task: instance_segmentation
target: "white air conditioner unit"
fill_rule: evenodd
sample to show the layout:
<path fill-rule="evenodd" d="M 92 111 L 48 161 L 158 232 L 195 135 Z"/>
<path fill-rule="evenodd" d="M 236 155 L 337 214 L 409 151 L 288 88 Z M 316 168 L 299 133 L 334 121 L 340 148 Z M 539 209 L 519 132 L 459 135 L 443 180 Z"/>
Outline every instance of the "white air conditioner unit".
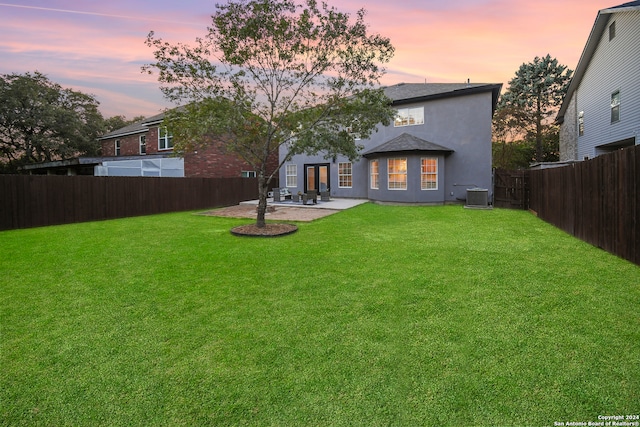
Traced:
<path fill-rule="evenodd" d="M 466 206 L 473 207 L 488 207 L 488 190 L 479 188 L 467 189 Z"/>

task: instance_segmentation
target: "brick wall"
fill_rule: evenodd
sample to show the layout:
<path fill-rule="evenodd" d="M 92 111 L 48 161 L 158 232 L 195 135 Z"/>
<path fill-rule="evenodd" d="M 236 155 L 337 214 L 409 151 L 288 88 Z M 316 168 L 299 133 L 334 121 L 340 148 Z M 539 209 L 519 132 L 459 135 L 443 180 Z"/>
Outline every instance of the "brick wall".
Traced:
<path fill-rule="evenodd" d="M 101 152 L 103 156 L 116 156 L 115 149 L 115 141 L 120 139 L 120 156 L 130 156 L 139 154 L 139 136 L 142 134 L 135 134 L 122 137 L 115 138 L 111 138 L 106 140 L 101 141 Z"/>
<path fill-rule="evenodd" d="M 156 127 L 150 127 L 147 133 L 147 154 L 151 154 L 166 153 L 172 152 L 172 149 L 168 150 L 158 150 L 159 144 L 158 137 L 159 129 L 156 125 Z"/>
<path fill-rule="evenodd" d="M 214 178 L 234 178 L 241 177 L 243 171 L 254 171 L 253 167 L 248 164 L 235 154 L 225 153 L 223 147 L 209 146 L 185 155 L 185 177 Z M 115 156 L 115 140 L 120 139 L 120 156 L 132 156 L 139 155 L 139 135 L 146 135 L 146 154 L 171 153 L 172 150 L 158 150 L 158 127 L 152 127 L 145 133 L 139 133 L 118 138 L 112 138 L 101 141 L 102 151 L 102 156 Z M 268 166 L 268 171 L 274 171 L 278 164 L 278 157 L 276 152 L 270 159 Z"/>
<path fill-rule="evenodd" d="M 255 169 L 249 165 L 237 156 L 224 153 L 221 149 L 214 147 L 208 147 L 204 148 L 200 148 L 195 152 L 185 154 L 185 177 L 216 177 L 225 178 L 240 177 L 242 171 L 252 171 Z"/>
<path fill-rule="evenodd" d="M 147 132 L 142 132 L 131 135 L 103 140 L 101 142 L 102 156 L 116 156 L 115 151 L 115 141 L 119 139 L 120 141 L 120 156 L 134 156 L 140 154 L 139 139 L 141 135 L 146 135 L 146 154 L 156 154 L 165 152 L 169 153 L 173 150 L 159 150 L 158 135 L 158 127 L 150 127 Z"/>
<path fill-rule="evenodd" d="M 254 168 L 247 163 L 238 156 L 231 153 L 225 153 L 223 148 L 214 146 L 203 148 L 199 148 L 195 153 L 189 153 L 185 155 L 185 177 L 192 177 L 227 178 L 241 177 L 242 171 L 254 171 Z M 277 167 L 278 161 L 277 155 L 273 155 L 268 164 L 268 170 L 272 171 Z"/>

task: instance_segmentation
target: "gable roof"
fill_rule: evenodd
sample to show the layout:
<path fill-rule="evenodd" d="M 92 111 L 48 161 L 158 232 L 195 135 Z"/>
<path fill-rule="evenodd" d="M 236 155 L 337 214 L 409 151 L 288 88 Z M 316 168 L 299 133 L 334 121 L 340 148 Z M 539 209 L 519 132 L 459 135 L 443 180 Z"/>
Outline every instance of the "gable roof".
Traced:
<path fill-rule="evenodd" d="M 470 83 L 400 83 L 393 86 L 385 87 L 384 90 L 385 95 L 393 101 L 393 105 L 399 105 L 460 96 L 464 96 L 487 92 L 492 92 L 492 111 L 495 110 L 502 86 L 502 84 L 498 84 L 478 83 L 474 84 Z"/>
<path fill-rule="evenodd" d="M 578 87 L 587 69 L 604 32 L 608 25 L 611 15 L 618 12 L 640 10 L 640 1 L 633 1 L 627 3 L 600 10 L 597 15 L 592 29 L 577 66 L 560 109 L 557 114 L 556 121 L 562 124 L 569 103 L 575 91 Z"/>
<path fill-rule="evenodd" d="M 98 140 L 102 140 L 107 139 L 118 137 L 122 137 L 139 133 L 143 133 L 148 131 L 150 127 L 160 125 L 164 119 L 166 114 L 166 111 L 150 117 L 116 130 L 114 130 L 98 138 Z M 173 108 L 179 111 L 185 108 L 182 106 Z"/>
<path fill-rule="evenodd" d="M 111 138 L 122 137 L 135 134 L 147 132 L 148 131 L 148 127 L 144 125 L 145 120 L 140 121 L 112 131 L 99 137 L 98 136 L 98 140 L 110 139 Z"/>
<path fill-rule="evenodd" d="M 402 134 L 378 146 L 368 150 L 363 153 L 363 157 L 371 157 L 376 154 L 389 153 L 416 152 L 437 152 L 450 154 L 455 151 L 448 148 L 414 136 L 407 133 L 402 133 Z"/>

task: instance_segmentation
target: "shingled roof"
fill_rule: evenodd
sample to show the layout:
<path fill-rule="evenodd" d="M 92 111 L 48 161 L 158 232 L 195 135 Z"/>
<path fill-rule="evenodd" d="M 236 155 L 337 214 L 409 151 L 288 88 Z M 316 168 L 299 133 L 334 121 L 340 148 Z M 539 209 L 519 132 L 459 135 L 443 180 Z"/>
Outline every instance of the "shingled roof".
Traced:
<path fill-rule="evenodd" d="M 453 97 L 470 95 L 478 93 L 492 92 L 492 107 L 495 110 L 502 86 L 502 84 L 472 83 L 400 83 L 395 85 L 383 88 L 385 95 L 391 99 L 395 105 Z"/>
<path fill-rule="evenodd" d="M 363 157 L 371 157 L 377 154 L 388 153 L 421 152 L 438 152 L 448 154 L 454 152 L 454 150 L 414 136 L 407 133 L 404 133 L 399 136 L 388 141 L 363 153 Z"/>
<path fill-rule="evenodd" d="M 148 127 L 144 125 L 147 119 L 140 121 L 112 131 L 99 137 L 99 140 L 107 139 L 117 137 L 122 137 L 135 134 L 147 132 L 148 131 Z"/>

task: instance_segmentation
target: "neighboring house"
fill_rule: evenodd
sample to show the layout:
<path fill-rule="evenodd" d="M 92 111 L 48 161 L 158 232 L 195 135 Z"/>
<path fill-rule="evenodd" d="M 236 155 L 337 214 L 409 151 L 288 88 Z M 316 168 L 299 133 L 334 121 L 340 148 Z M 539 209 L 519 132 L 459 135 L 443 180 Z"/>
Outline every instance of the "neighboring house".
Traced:
<path fill-rule="evenodd" d="M 110 132 L 99 138 L 103 157 L 101 162 L 95 166 L 94 175 L 99 176 L 144 176 L 185 177 L 185 167 L 183 158 L 173 157 L 173 138 L 162 125 L 163 113 L 144 120 Z"/>
<path fill-rule="evenodd" d="M 181 157 L 173 156 L 173 138 L 162 125 L 164 113 L 157 115 L 108 133 L 99 138 L 102 157 L 84 157 L 36 165 L 30 165 L 24 168 L 32 173 L 64 174 L 70 175 L 121 176 L 190 177 L 224 178 L 241 177 L 255 177 L 256 173 L 252 167 L 234 154 L 225 153 L 221 147 L 207 147 Z M 273 171 L 277 166 L 277 158 L 275 155 L 269 166 Z"/>
<path fill-rule="evenodd" d="M 345 158 L 324 159 L 323 155 L 310 156 L 298 155 L 284 165 L 280 172 L 280 183 L 294 193 L 312 190 L 323 191 L 329 189 L 333 197 L 364 198 L 382 202 L 439 204 L 464 200 L 468 188 L 492 189 L 492 119 L 502 84 L 401 84 L 385 88 L 385 93 L 392 101 L 398 112 L 395 122 L 388 126 L 379 126 L 369 139 L 356 141 L 363 146 L 362 158 L 353 163 Z M 286 154 L 283 149 L 281 159 Z"/>
<path fill-rule="evenodd" d="M 99 169 L 101 174 L 111 176 L 124 174 L 137 175 L 124 169 L 132 166 L 138 170 L 137 176 L 178 176 L 220 178 L 243 177 L 255 177 L 256 173 L 252 167 L 235 154 L 225 153 L 221 147 L 212 147 L 202 148 L 192 153 L 185 154 L 184 158 L 173 156 L 173 138 L 162 125 L 164 112 L 143 121 L 109 133 L 99 138 L 102 148 L 102 155 L 117 157 Z M 277 167 L 277 158 L 274 158 L 269 167 L 273 168 Z M 118 156 L 135 156 L 134 160 L 128 157 L 119 161 Z"/>
<path fill-rule="evenodd" d="M 557 121 L 560 125 L 560 161 L 581 160 L 629 146 L 640 144 L 640 1 L 634 1 L 599 11 L 592 29 L 557 117 Z"/>

